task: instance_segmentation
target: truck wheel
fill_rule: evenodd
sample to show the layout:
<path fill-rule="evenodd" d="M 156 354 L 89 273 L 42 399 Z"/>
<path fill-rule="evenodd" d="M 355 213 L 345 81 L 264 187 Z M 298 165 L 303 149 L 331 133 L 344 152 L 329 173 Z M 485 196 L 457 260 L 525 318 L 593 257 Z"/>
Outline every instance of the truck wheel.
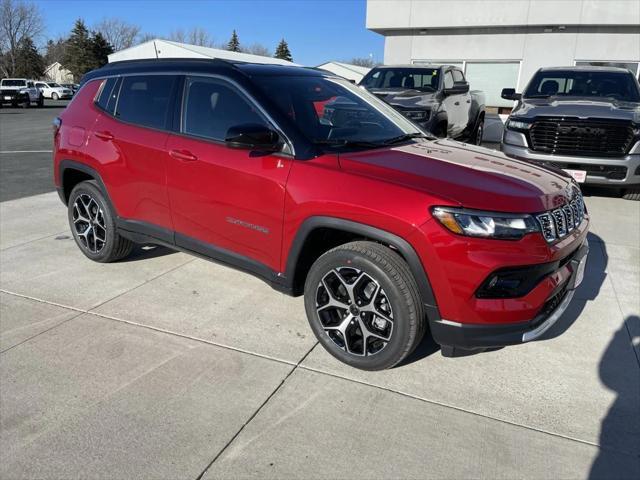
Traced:
<path fill-rule="evenodd" d="M 325 253 L 312 265 L 305 283 L 305 308 L 310 325 L 317 339 L 330 354 L 345 363 L 363 370 L 380 370 L 393 367 L 407 357 L 415 348 L 423 337 L 425 328 L 425 316 L 417 285 L 405 261 L 391 249 L 376 243 L 367 241 L 358 241 L 339 246 Z"/>
<path fill-rule="evenodd" d="M 635 188 L 633 189 L 628 189 L 624 190 L 623 194 L 623 198 L 628 200 L 639 201 L 640 201 L 640 188 Z"/>
<path fill-rule="evenodd" d="M 440 123 L 434 128 L 433 133 L 436 137 L 440 138 L 444 138 L 447 137 L 447 132 L 448 128 L 447 123 Z"/>
<path fill-rule="evenodd" d="M 473 139 L 473 143 L 476 145 L 481 145 L 482 143 L 483 136 L 484 130 L 484 117 L 481 117 L 477 126 L 474 132 Z"/>
<path fill-rule="evenodd" d="M 25 109 L 30 107 L 30 98 L 28 95 L 23 101 L 21 105 L 22 108 L 26 108 Z"/>
<path fill-rule="evenodd" d="M 54 100 L 58 100 L 59 98 L 58 94 L 54 92 L 53 91 L 51 99 L 52 98 Z"/>
<path fill-rule="evenodd" d="M 85 256 L 97 262 L 106 263 L 117 261 L 127 256 L 133 248 L 133 242 L 119 235 L 116 229 L 115 217 L 104 195 L 94 181 L 84 181 L 75 186 L 71 193 L 68 204 L 68 219 L 74 239 Z"/>

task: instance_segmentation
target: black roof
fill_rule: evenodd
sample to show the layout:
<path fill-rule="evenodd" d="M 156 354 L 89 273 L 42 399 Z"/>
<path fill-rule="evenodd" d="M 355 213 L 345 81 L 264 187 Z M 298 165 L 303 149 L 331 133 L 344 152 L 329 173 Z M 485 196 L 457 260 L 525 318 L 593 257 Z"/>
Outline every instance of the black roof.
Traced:
<path fill-rule="evenodd" d="M 192 59 L 175 58 L 171 59 L 145 59 L 120 61 L 107 64 L 99 69 L 89 72 L 82 81 L 86 81 L 92 78 L 108 75 L 143 72 L 147 73 L 172 71 L 182 72 L 221 73 L 232 70 L 250 76 L 334 76 L 329 72 L 325 72 L 321 70 L 305 67 L 292 66 L 273 64 L 264 64 L 237 62 L 219 59 Z"/>

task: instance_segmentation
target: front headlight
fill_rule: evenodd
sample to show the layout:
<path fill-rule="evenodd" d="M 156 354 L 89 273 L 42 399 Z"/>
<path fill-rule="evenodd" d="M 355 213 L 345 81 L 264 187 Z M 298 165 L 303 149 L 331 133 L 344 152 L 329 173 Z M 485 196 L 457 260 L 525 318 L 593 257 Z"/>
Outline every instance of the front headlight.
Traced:
<path fill-rule="evenodd" d="M 531 127 L 531 123 L 509 119 L 506 124 L 507 129 L 514 130 L 529 130 Z"/>
<path fill-rule="evenodd" d="M 539 227 L 533 216 L 525 214 L 511 214 L 496 212 L 485 212 L 447 207 L 434 207 L 431 212 L 437 220 L 450 231 L 457 234 L 475 237 L 514 240 L 522 238 L 526 234 L 539 231 Z"/>

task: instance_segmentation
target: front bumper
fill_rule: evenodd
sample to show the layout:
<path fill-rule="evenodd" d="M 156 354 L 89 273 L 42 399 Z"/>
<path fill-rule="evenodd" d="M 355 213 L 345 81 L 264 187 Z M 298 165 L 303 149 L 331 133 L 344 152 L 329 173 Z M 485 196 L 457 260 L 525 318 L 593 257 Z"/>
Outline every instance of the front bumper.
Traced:
<path fill-rule="evenodd" d="M 581 283 L 584 273 L 589 247 L 586 239 L 565 267 L 570 273 L 569 278 L 554 291 L 541 310 L 531 321 L 514 324 L 486 325 L 474 324 L 464 324 L 444 319 L 436 320 L 430 323 L 431 332 L 435 341 L 443 347 L 443 352 L 448 347 L 453 347 L 468 350 L 492 348 L 528 342 L 538 339 L 560 319 L 570 304 L 576 289 Z"/>
<path fill-rule="evenodd" d="M 517 132 L 505 130 L 501 146 L 502 152 L 511 157 L 536 163 L 552 165 L 559 168 L 581 170 L 587 171 L 585 184 L 626 187 L 640 185 L 640 142 L 637 142 L 627 155 L 620 157 L 602 157 L 598 158 L 557 155 L 551 155 L 533 151 L 528 148 L 524 134 Z"/>

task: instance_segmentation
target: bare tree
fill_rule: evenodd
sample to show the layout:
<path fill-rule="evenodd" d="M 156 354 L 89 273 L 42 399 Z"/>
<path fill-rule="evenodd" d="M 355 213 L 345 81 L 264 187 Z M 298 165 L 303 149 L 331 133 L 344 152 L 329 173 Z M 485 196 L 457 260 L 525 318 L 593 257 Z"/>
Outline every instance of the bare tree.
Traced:
<path fill-rule="evenodd" d="M 207 47 L 215 47 L 215 42 L 207 30 L 201 27 L 194 27 L 186 31 L 182 29 L 178 29 L 171 32 L 168 39 L 176 42 Z"/>
<path fill-rule="evenodd" d="M 137 38 L 136 44 L 139 44 L 156 39 L 158 36 L 152 33 L 147 32 L 142 34 Z"/>
<path fill-rule="evenodd" d="M 265 46 L 259 43 L 254 43 L 247 48 L 242 50 L 248 53 L 261 56 L 270 57 L 272 56 L 272 52 Z"/>
<path fill-rule="evenodd" d="M 130 47 L 134 45 L 141 29 L 138 25 L 131 24 L 117 18 L 105 18 L 94 26 L 94 30 L 101 33 L 106 40 L 111 44 L 115 51 L 121 50 Z"/>
<path fill-rule="evenodd" d="M 16 68 L 17 52 L 19 44 L 26 38 L 36 39 L 41 34 L 44 29 L 44 25 L 40 11 L 36 5 L 20 0 L 2 0 L 0 7 L 0 51 L 6 52 L 6 69 L 10 75 L 14 75 Z"/>

